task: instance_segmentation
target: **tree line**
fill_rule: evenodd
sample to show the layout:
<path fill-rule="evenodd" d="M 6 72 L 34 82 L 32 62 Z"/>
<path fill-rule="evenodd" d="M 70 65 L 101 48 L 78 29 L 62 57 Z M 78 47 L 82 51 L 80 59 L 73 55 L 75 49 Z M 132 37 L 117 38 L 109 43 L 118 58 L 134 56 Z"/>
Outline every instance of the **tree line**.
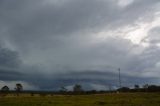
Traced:
<path fill-rule="evenodd" d="M 45 91 L 24 91 L 23 89 L 23 85 L 19 83 L 18 82 L 15 86 L 15 89 L 13 90 L 9 90 L 11 89 L 7 86 L 6 85 L 1 88 L 0 93 L 4 95 L 3 96 L 7 95 L 7 94 L 12 92 L 13 94 L 13 91 L 16 96 L 19 96 L 20 93 L 31 93 L 31 96 L 34 96 L 34 94 L 40 94 L 41 96 L 45 96 L 47 94 L 52 94 L 50 95 L 55 94 L 93 94 L 108 93 L 124 92 L 160 92 L 160 86 L 155 85 L 151 85 L 147 84 L 143 85 L 143 87 L 141 87 L 138 85 L 134 85 L 134 88 L 124 87 L 118 88 L 120 89 L 112 90 L 111 89 L 109 90 L 100 91 L 94 90 L 86 91 L 81 87 L 83 86 L 79 84 L 75 84 L 73 87 L 73 91 L 69 91 L 66 87 L 61 87 L 59 91 L 52 91 L 54 92 L 47 91 L 49 92 Z"/>

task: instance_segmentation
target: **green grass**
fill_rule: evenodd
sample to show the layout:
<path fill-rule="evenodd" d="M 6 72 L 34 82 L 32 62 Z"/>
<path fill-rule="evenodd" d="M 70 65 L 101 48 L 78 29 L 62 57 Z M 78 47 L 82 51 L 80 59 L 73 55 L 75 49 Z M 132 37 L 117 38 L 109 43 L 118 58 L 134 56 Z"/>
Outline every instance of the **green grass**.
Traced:
<path fill-rule="evenodd" d="M 5 97 L 0 97 L 0 106 L 160 106 L 160 93 L 122 93 L 120 94 L 114 94 L 96 95 L 58 95 L 41 97 L 39 96 L 34 96 L 32 97 L 28 95 L 22 95 L 18 97 L 9 96 Z"/>

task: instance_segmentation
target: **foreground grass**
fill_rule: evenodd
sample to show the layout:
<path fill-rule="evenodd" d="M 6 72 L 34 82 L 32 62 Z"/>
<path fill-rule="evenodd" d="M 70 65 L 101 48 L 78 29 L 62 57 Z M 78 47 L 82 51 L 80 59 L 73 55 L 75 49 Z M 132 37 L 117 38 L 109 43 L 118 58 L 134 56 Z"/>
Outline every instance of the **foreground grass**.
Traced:
<path fill-rule="evenodd" d="M 160 106 L 160 93 L 122 93 L 120 94 L 114 94 L 96 95 L 58 95 L 41 97 L 39 96 L 34 96 L 32 97 L 28 95 L 22 95 L 18 97 L 14 97 L 10 96 L 6 97 L 1 97 L 0 100 L 0 106 Z"/>

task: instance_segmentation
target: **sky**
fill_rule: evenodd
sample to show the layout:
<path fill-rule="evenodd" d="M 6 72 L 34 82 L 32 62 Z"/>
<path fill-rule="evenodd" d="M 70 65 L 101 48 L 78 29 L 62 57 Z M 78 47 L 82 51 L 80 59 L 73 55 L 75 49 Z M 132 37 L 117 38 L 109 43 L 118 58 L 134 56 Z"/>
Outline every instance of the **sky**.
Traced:
<path fill-rule="evenodd" d="M 13 89 L 14 89 L 16 83 L 22 83 L 25 90 L 57 90 L 63 86 L 70 89 L 76 84 L 80 84 L 86 89 L 106 90 L 110 88 L 114 89 L 119 86 L 118 79 L 118 69 L 121 68 L 121 78 L 122 86 L 126 86 L 130 87 L 136 84 L 142 85 L 147 84 L 153 84 L 160 85 L 160 55 L 159 57 L 160 49 L 160 0 L 0 0 L 0 87 L 6 85 Z"/>

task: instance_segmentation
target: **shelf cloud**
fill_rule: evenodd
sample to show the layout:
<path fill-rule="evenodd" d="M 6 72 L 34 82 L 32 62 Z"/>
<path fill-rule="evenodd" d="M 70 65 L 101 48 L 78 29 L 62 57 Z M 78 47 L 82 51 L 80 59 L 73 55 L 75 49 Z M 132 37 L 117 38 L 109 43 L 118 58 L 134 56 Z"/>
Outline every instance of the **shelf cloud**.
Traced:
<path fill-rule="evenodd" d="M 106 85 L 118 86 L 117 80 L 118 74 L 118 68 L 120 68 L 122 76 L 123 76 L 122 81 L 123 86 L 131 86 L 135 84 L 159 84 L 159 77 L 160 57 L 159 59 L 160 45 L 159 33 L 160 31 L 160 0 L 33 0 L 16 0 L 12 1 L 8 0 L 1 0 L 0 3 L 0 82 L 13 81 L 22 81 L 25 85 L 29 86 L 29 84 L 35 86 L 32 88 L 45 89 L 57 89 L 63 86 L 71 86 L 77 83 L 89 85 L 94 89 L 107 89 Z"/>

